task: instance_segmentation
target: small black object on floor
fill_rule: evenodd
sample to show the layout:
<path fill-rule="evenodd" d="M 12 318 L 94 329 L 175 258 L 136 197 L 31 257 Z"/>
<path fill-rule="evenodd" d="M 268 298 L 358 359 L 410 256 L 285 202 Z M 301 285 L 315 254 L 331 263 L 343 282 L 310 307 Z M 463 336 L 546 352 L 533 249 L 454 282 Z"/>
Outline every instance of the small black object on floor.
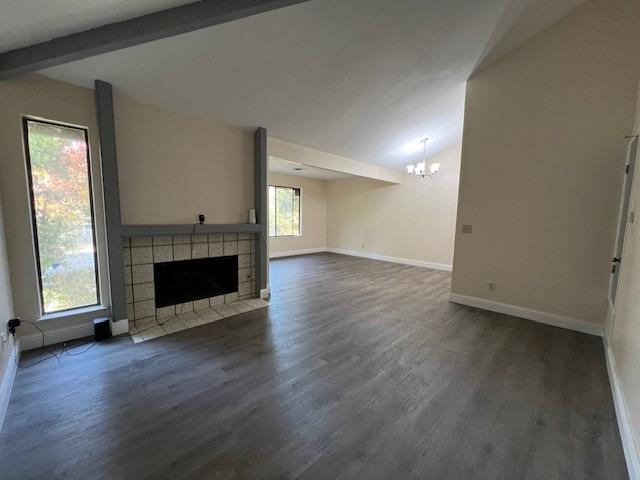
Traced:
<path fill-rule="evenodd" d="M 94 330 L 94 337 L 96 341 L 100 341 L 108 339 L 112 337 L 112 333 L 111 329 L 110 320 L 108 317 L 100 317 L 93 320 Z"/>

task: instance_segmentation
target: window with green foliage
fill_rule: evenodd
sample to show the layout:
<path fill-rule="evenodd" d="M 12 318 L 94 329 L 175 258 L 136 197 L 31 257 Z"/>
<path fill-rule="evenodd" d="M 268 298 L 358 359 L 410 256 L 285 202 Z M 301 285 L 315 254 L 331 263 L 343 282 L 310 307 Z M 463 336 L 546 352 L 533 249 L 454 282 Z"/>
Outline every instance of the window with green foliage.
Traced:
<path fill-rule="evenodd" d="M 43 313 L 50 313 L 99 304 L 98 276 L 92 198 L 87 129 L 24 118 L 25 147 L 28 177 L 30 189 L 36 256 L 40 285 L 40 293 Z"/>
<path fill-rule="evenodd" d="M 300 219 L 300 189 L 291 187 L 273 186 L 269 186 L 269 234 L 271 237 L 294 236 L 301 236 Z"/>

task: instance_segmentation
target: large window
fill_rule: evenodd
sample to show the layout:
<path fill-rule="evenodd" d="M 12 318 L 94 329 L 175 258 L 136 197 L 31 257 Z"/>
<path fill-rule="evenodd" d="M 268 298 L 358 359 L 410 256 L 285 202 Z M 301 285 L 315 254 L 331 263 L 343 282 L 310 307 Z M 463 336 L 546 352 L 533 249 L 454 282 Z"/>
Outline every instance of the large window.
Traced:
<path fill-rule="evenodd" d="M 300 236 L 300 189 L 291 187 L 273 186 L 269 186 L 269 234 L 271 237 L 294 236 Z"/>
<path fill-rule="evenodd" d="M 99 304 L 99 294 L 96 251 L 87 130 L 33 119 L 24 119 L 25 147 L 35 241 L 36 256 L 40 286 L 40 294 L 43 313 L 50 313 Z"/>

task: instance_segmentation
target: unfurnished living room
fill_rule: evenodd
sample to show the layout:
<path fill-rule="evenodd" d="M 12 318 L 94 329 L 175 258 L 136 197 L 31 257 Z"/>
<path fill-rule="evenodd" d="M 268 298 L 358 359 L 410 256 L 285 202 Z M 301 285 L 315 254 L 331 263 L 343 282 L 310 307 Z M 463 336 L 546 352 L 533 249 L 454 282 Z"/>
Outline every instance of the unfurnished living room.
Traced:
<path fill-rule="evenodd" d="M 640 0 L 0 0 L 0 479 L 217 479 L 640 480 L 640 175 L 638 167 L 640 110 Z"/>

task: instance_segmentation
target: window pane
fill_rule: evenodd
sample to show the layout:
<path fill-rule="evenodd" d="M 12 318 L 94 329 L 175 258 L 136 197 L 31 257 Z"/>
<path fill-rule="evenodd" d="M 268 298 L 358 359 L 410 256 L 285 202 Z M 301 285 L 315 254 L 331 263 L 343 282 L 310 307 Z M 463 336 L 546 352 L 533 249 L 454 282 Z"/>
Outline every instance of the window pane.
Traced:
<path fill-rule="evenodd" d="M 275 187 L 269 185 L 268 189 L 269 197 L 269 236 L 276 236 L 275 221 L 275 212 L 276 202 L 275 198 L 276 194 L 275 191 Z"/>
<path fill-rule="evenodd" d="M 26 124 L 28 163 L 32 192 L 32 202 L 42 295 L 43 309 L 45 313 L 98 304 L 98 292 L 94 232 L 86 137 L 86 130 L 28 120 Z"/>
<path fill-rule="evenodd" d="M 288 187 L 269 186 L 269 235 L 273 237 L 282 236 L 300 236 L 300 189 Z"/>
<path fill-rule="evenodd" d="M 293 189 L 282 187 L 276 187 L 276 236 L 288 236 L 293 235 L 293 223 L 292 219 L 293 205 Z"/>

